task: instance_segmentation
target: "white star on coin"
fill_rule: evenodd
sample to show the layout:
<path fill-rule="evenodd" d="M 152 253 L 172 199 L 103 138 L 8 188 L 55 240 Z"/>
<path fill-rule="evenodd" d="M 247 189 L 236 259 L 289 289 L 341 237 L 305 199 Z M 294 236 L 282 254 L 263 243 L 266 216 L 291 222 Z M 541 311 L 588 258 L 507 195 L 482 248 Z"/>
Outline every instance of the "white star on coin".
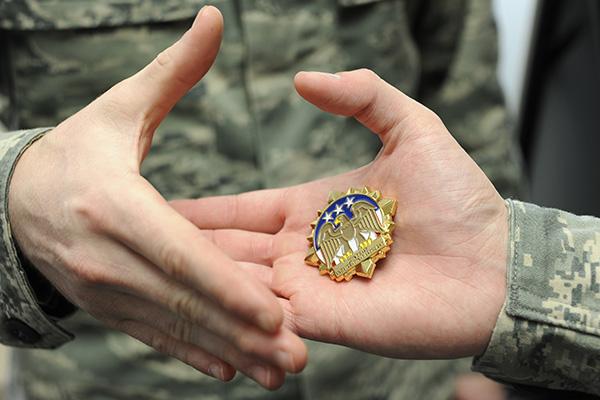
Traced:
<path fill-rule="evenodd" d="M 329 222 L 334 219 L 333 218 L 330 213 L 325 213 L 325 214 L 323 219 L 325 223 Z"/>
<path fill-rule="evenodd" d="M 350 208 L 354 203 L 354 197 L 348 197 L 345 203 L 343 204 L 347 207 Z"/>
<path fill-rule="evenodd" d="M 334 212 L 336 215 L 339 214 L 343 213 L 343 208 L 338 204 L 335 209 Z"/>

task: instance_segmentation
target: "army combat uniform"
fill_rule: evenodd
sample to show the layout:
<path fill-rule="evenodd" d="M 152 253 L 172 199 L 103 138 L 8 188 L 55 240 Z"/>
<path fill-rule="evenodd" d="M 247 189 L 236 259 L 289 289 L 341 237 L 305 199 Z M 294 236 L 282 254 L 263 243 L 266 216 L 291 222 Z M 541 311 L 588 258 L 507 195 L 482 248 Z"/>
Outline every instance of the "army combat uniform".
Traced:
<path fill-rule="evenodd" d="M 152 150 L 141 170 L 165 197 L 197 197 L 288 185 L 355 168 L 372 160 L 380 146 L 378 139 L 353 120 L 329 116 L 301 100 L 294 92 L 292 78 L 298 70 L 338 71 L 366 67 L 436 111 L 465 148 L 505 196 L 516 194 L 521 174 L 508 128 L 506 112 L 496 79 L 496 37 L 488 1 L 469 0 L 213 0 L 225 17 L 224 43 L 213 70 L 183 98 L 157 132 Z M 7 131 L 0 135 L 0 340 L 10 346 L 39 348 L 13 351 L 12 399 L 280 399 L 443 399 L 451 397 L 455 375 L 469 369 L 470 360 L 448 361 L 407 361 L 387 359 L 332 345 L 309 343 L 309 365 L 301 375 L 291 376 L 278 392 L 267 392 L 240 375 L 230 384 L 219 383 L 176 361 L 163 356 L 123 334 L 106 329 L 81 311 L 64 319 L 71 309 L 19 254 L 11 237 L 6 204 L 9 179 L 17 159 L 32 141 L 48 130 L 32 128 L 55 125 L 74 113 L 112 85 L 137 71 L 181 35 L 205 0 L 1 0 L 0 5 L 0 112 Z M 486 354 L 477 365 L 489 365 L 484 362 L 503 353 Z"/>

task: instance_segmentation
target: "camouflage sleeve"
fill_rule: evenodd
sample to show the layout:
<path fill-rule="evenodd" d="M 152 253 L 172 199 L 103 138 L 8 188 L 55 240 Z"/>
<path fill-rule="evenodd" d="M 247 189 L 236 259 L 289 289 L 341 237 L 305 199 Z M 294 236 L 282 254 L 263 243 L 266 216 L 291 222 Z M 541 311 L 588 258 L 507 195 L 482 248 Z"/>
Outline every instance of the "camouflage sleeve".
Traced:
<path fill-rule="evenodd" d="M 8 217 L 8 188 L 12 173 L 18 159 L 24 150 L 49 129 L 35 129 L 22 131 L 0 133 L 0 233 L 2 237 L 0 241 L 0 303 L 1 307 L 0 320 L 0 342 L 7 345 L 23 347 L 54 348 L 70 340 L 72 336 L 57 325 L 55 321 L 43 311 L 34 292 L 29 284 L 25 269 L 21 265 L 16 247 L 11 234 L 11 229 Z"/>
<path fill-rule="evenodd" d="M 510 257 L 508 269 L 508 288 L 507 299 L 498 319 L 490 342 L 484 354 L 474 360 L 473 368 L 495 379 L 508 382 L 557 389 L 600 394 L 600 240 L 600 218 L 576 216 L 565 212 L 515 201 L 506 201 L 510 214 Z"/>
<path fill-rule="evenodd" d="M 522 177 L 520 158 L 514 139 L 510 121 L 497 77 L 497 34 L 492 13 L 491 0 L 464 0 L 424 1 L 420 0 L 416 2 L 421 8 L 414 30 L 414 34 L 421 58 L 421 78 L 416 97 L 438 114 L 462 146 L 484 171 L 504 197 L 519 197 Z"/>

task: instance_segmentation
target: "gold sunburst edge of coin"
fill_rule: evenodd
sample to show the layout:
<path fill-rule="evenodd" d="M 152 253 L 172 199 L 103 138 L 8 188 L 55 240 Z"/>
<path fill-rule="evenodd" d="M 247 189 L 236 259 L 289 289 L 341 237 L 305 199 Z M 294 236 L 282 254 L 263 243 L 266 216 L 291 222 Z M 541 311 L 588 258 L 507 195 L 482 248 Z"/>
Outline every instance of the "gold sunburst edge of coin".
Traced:
<path fill-rule="evenodd" d="M 393 220 L 397 210 L 397 200 L 383 198 L 380 192 L 367 187 L 361 188 L 351 188 L 346 192 L 330 192 L 327 206 L 317 213 L 317 219 L 311 223 L 312 233 L 307 239 L 309 243 L 309 250 L 305 261 L 308 265 L 319 268 L 319 272 L 323 275 L 329 275 L 331 279 L 338 282 L 349 281 L 356 275 L 366 278 L 372 278 L 378 261 L 386 257 L 393 243 L 392 234 L 395 225 Z"/>

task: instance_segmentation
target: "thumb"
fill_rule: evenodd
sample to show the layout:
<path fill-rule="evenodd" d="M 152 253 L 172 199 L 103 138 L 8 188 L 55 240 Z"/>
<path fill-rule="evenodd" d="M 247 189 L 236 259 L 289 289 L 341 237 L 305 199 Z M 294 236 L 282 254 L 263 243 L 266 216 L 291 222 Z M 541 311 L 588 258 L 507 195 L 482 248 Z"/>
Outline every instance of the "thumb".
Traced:
<path fill-rule="evenodd" d="M 102 96 L 99 100 L 107 100 L 107 104 L 114 108 L 127 117 L 135 124 L 136 134 L 140 135 L 139 149 L 141 161 L 149 149 L 153 133 L 158 126 L 177 102 L 206 74 L 214 62 L 220 46 L 223 28 L 223 21 L 222 16 L 218 9 L 212 6 L 205 6 L 199 12 L 192 26 L 178 41 L 158 55 L 150 64 L 134 75 L 118 84 Z"/>
<path fill-rule="evenodd" d="M 381 137 L 384 145 L 393 137 L 405 136 L 416 132 L 418 127 L 423 127 L 425 123 L 440 121 L 433 112 L 387 83 L 373 72 L 365 69 L 348 72 L 343 72 L 335 74 L 316 72 L 299 72 L 295 78 L 295 85 L 298 93 L 308 101 L 323 110 L 334 114 L 354 117 L 366 127 Z"/>

